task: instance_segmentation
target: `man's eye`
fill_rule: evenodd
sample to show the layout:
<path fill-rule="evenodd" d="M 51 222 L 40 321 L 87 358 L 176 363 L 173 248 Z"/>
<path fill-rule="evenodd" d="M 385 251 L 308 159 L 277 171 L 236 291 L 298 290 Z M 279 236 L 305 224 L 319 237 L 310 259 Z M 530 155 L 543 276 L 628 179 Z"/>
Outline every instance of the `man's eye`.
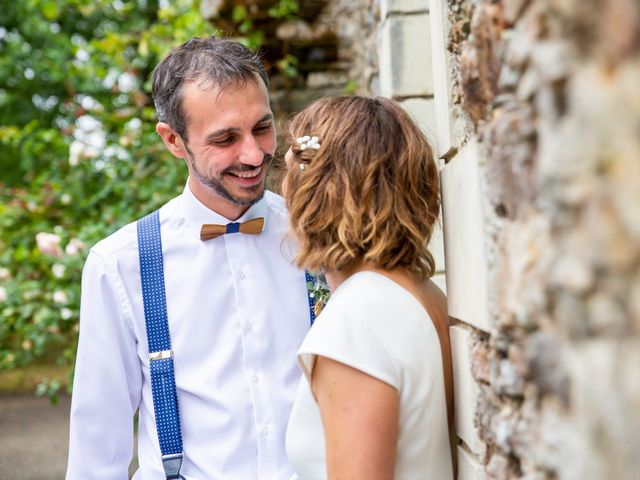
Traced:
<path fill-rule="evenodd" d="M 254 132 L 260 134 L 266 133 L 270 131 L 271 129 L 271 124 L 266 124 L 268 125 L 259 126 L 254 129 Z"/>
<path fill-rule="evenodd" d="M 216 139 L 213 143 L 215 144 L 213 145 L 226 145 L 232 143 L 234 139 L 235 138 L 231 136 L 229 137 L 225 137 L 220 139 Z"/>

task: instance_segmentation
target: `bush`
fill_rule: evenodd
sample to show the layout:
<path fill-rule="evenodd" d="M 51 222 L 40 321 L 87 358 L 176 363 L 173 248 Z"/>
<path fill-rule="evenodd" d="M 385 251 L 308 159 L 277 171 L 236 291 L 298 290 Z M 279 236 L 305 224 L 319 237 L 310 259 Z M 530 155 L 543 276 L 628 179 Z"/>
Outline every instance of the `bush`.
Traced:
<path fill-rule="evenodd" d="M 155 209 L 182 190 L 186 177 L 186 166 L 166 152 L 154 130 L 156 116 L 149 97 L 151 71 L 167 50 L 193 36 L 210 36 L 214 29 L 200 17 L 195 1 L 33 0 L 22 2 L 0 1 L 3 20 L 0 29 L 0 371 L 37 363 L 57 364 L 70 370 L 74 362 L 78 328 L 81 269 L 90 246 L 123 225 Z M 37 392 L 55 397 L 61 383 L 44 379 Z"/>

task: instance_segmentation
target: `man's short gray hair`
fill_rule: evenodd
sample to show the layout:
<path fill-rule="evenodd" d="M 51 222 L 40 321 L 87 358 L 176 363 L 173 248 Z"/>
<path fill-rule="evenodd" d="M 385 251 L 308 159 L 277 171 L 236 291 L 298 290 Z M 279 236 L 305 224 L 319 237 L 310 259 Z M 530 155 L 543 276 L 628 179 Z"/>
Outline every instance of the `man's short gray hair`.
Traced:
<path fill-rule="evenodd" d="M 173 49 L 155 68 L 152 79 L 152 94 L 159 121 L 167 123 L 186 141 L 187 137 L 187 118 L 182 105 L 182 89 L 185 84 L 195 81 L 199 81 L 212 87 L 225 88 L 229 86 L 244 86 L 248 81 L 257 82 L 260 77 L 268 89 L 269 84 L 266 72 L 259 56 L 241 44 L 232 40 L 210 37 L 202 39 L 196 37 Z"/>

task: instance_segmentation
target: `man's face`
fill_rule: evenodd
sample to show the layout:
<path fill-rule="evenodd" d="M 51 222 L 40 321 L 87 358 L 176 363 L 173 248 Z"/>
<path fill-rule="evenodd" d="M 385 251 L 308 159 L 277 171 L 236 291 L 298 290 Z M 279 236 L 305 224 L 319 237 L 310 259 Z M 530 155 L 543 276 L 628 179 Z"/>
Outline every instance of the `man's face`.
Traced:
<path fill-rule="evenodd" d="M 276 147 L 276 137 L 273 117 L 266 88 L 261 79 L 254 82 L 250 81 L 243 87 L 230 87 L 221 90 L 196 81 L 183 87 L 183 107 L 187 120 L 187 138 L 185 142 L 185 155 L 190 175 L 190 187 L 195 196 L 206 205 L 231 220 L 239 217 L 248 207 L 259 200 L 264 194 L 267 171 Z"/>

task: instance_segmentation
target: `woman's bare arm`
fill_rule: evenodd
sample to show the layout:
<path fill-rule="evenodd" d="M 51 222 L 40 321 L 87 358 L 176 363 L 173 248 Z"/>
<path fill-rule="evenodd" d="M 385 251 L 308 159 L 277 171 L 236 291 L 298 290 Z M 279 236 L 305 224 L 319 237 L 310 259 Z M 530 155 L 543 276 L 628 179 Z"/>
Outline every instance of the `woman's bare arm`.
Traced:
<path fill-rule="evenodd" d="M 314 367 L 312 379 L 312 388 L 320 409 L 325 435 L 328 480 L 366 479 L 371 480 L 388 480 L 394 477 L 398 430 L 399 406 L 398 391 L 393 387 L 363 372 L 328 358 L 319 356 Z"/>

